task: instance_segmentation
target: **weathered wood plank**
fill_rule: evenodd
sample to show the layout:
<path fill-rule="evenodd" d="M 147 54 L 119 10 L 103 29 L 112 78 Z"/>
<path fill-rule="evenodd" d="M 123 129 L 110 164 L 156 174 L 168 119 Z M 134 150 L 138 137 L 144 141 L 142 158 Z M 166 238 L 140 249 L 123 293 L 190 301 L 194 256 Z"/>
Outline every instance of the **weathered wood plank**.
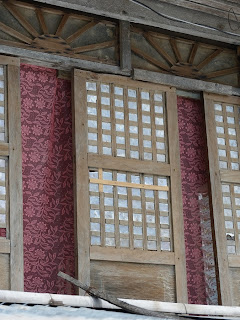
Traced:
<path fill-rule="evenodd" d="M 175 265 L 175 256 L 174 252 L 160 252 L 156 253 L 156 251 L 139 250 L 135 250 L 125 249 L 124 248 L 118 249 L 107 247 L 105 248 L 96 246 L 90 246 L 90 260 L 98 260 L 115 261 L 122 262 L 141 263 L 161 265 L 163 264 L 170 265 Z"/>
<path fill-rule="evenodd" d="M 212 200 L 214 223 L 215 231 L 215 235 L 217 250 L 217 255 L 218 265 L 220 277 L 219 276 L 222 305 L 232 305 L 232 299 L 230 291 L 229 282 L 229 270 L 228 265 L 226 243 L 225 232 L 223 209 L 221 186 L 221 182 L 219 169 L 218 158 L 218 154 L 215 123 L 214 111 L 213 102 L 208 95 L 204 95 L 205 114 L 206 122 L 207 138 L 209 161 L 209 165 L 211 184 Z"/>
<path fill-rule="evenodd" d="M 21 137 L 21 119 L 20 96 L 20 72 L 19 67 L 16 66 L 8 65 L 7 69 L 8 85 L 8 114 L 9 136 L 9 187 L 10 221 L 10 231 L 11 249 L 10 262 L 11 266 L 10 270 L 11 290 L 19 291 L 23 291 L 24 287 L 23 266 L 23 220 L 22 185 L 22 160 Z"/>
<path fill-rule="evenodd" d="M 186 267 L 185 262 L 185 250 L 183 217 L 182 198 L 181 182 L 180 161 L 179 140 L 178 135 L 177 102 L 177 98 L 176 93 L 174 90 L 173 92 L 167 92 L 166 95 L 167 120 L 168 126 L 168 135 L 169 155 L 171 170 L 170 182 L 171 186 L 171 203 L 173 236 L 175 257 L 176 286 L 177 302 L 188 302 L 187 289 Z"/>
<path fill-rule="evenodd" d="M 127 21 L 121 21 L 120 20 L 119 25 L 120 49 L 120 63 L 121 69 L 126 71 L 130 71 L 132 67 L 131 66 L 131 52 L 130 33 L 130 23 Z"/>
<path fill-rule="evenodd" d="M 74 70 L 73 75 L 73 127 L 74 137 L 73 141 L 74 149 L 74 187 L 75 201 L 74 205 L 75 223 L 75 245 L 76 251 L 75 256 L 77 267 L 77 276 L 79 280 L 89 285 L 90 283 L 90 258 L 89 254 L 90 240 L 90 228 L 89 205 L 89 194 L 88 187 L 89 179 L 87 158 L 88 146 L 87 147 L 88 139 L 87 117 L 86 94 L 86 83 L 84 78 L 80 76 L 78 70 Z M 84 293 L 82 289 L 79 294 L 83 295 Z"/>
<path fill-rule="evenodd" d="M 124 159 L 124 164 L 122 159 L 120 158 L 114 158 L 110 156 L 106 156 L 104 155 L 100 156 L 93 154 L 88 154 L 88 161 L 89 167 L 98 168 L 117 170 L 131 172 L 151 174 L 155 174 L 157 175 L 160 173 L 165 176 L 170 176 L 170 168 L 169 164 L 162 163 L 158 163 L 151 161 L 145 161 L 133 159 Z"/>

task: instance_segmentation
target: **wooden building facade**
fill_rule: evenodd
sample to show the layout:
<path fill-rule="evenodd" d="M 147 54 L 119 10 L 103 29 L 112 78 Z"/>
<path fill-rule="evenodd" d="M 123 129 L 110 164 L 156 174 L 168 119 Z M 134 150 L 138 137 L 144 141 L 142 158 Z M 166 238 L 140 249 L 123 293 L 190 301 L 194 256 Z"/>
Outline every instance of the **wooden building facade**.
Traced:
<path fill-rule="evenodd" d="M 51 264 L 58 254 L 61 244 L 51 255 L 45 256 L 51 245 L 51 234 L 59 232 L 60 243 L 68 244 L 68 254 L 61 256 L 70 271 L 76 265 L 75 278 L 124 298 L 200 303 L 196 297 L 202 289 L 207 295 L 203 303 L 230 305 L 240 305 L 240 96 L 239 82 L 240 8 L 237 0 L 225 1 L 210 0 L 176 1 L 133 0 L 103 1 L 24 1 L 2 0 L 0 4 L 0 255 L 0 289 L 23 291 L 28 271 L 51 273 Z M 53 191 L 67 162 L 72 164 L 67 173 L 73 177 L 73 184 L 63 182 L 64 188 L 58 202 Z M 61 207 L 61 216 L 74 206 L 74 221 L 66 220 L 63 228 L 61 218 L 54 217 L 55 209 L 67 194 L 69 202 Z M 44 169 L 43 187 L 45 194 L 31 194 L 35 181 L 34 171 L 37 184 Z M 47 291 L 54 283 L 43 284 L 42 279 L 28 277 L 29 282 L 35 281 L 38 288 Z M 60 103 L 63 109 L 72 109 L 72 121 L 65 112 L 58 118 L 57 114 Z M 200 258 L 202 278 L 192 272 L 198 263 Z M 49 163 L 47 167 L 39 168 L 37 156 Z M 31 147 L 37 141 L 43 145 L 33 154 Z M 41 246 L 40 235 L 49 239 L 48 246 Z M 44 270 L 38 270 L 40 255 L 45 262 Z M 34 206 L 41 197 L 41 210 L 37 213 Z M 49 223 L 37 220 L 47 214 Z M 35 244 L 35 249 L 29 250 L 28 241 Z M 43 141 L 44 130 L 50 138 Z M 58 166 L 61 153 L 64 163 Z M 71 231 L 75 239 L 73 244 L 70 235 Z M 56 143 L 64 141 L 64 148 Z M 45 176 L 52 177 L 46 184 Z M 32 197 L 31 208 L 27 202 Z M 65 140 L 68 133 L 72 140 Z M 66 233 L 60 233 L 65 226 Z"/>

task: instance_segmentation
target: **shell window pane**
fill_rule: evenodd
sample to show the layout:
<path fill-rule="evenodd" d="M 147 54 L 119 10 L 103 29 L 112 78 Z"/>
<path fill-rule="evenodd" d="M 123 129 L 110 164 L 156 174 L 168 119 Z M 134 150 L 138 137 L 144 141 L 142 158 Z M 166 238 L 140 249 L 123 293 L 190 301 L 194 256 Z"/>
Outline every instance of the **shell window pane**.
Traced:
<path fill-rule="evenodd" d="M 137 103 L 134 101 L 129 101 L 128 103 L 128 107 L 131 109 L 137 109 Z"/>
<path fill-rule="evenodd" d="M 95 236 L 91 236 L 91 245 L 100 245 L 101 244 L 100 237 Z"/>
<path fill-rule="evenodd" d="M 139 196 L 139 198 L 141 194 L 140 189 L 131 188 L 132 192 L 132 196 Z"/>
<path fill-rule="evenodd" d="M 98 151 L 98 150 L 97 146 L 95 146 L 89 145 L 88 147 L 88 151 L 91 153 L 97 153 Z"/>
<path fill-rule="evenodd" d="M 236 135 L 236 130 L 233 128 L 228 128 L 228 134 L 231 135 Z"/>
<path fill-rule="evenodd" d="M 147 223 L 155 223 L 155 216 L 153 215 L 146 215 L 146 219 Z"/>
<path fill-rule="evenodd" d="M 95 210 L 91 209 L 90 212 L 90 218 L 100 218 L 100 211 L 99 210 Z"/>
<path fill-rule="evenodd" d="M 142 248 L 143 246 L 143 241 L 142 240 L 138 240 L 134 239 L 134 247 L 137 248 Z"/>
<path fill-rule="evenodd" d="M 225 204 L 229 204 L 230 206 L 231 202 L 231 201 L 230 197 L 223 197 L 223 203 Z"/>
<path fill-rule="evenodd" d="M 230 209 L 226 209 L 225 207 L 224 212 L 224 216 L 230 216 L 228 217 L 232 216 L 232 210 Z"/>
<path fill-rule="evenodd" d="M 236 151 L 230 151 L 230 154 L 231 158 L 238 159 L 238 152 Z"/>
<path fill-rule="evenodd" d="M 164 224 L 169 225 L 169 217 L 165 216 L 160 216 L 160 224 Z"/>
<path fill-rule="evenodd" d="M 224 134 L 224 127 L 221 127 L 217 126 L 216 128 L 216 132 L 222 134 Z"/>
<path fill-rule="evenodd" d="M 125 137 L 117 136 L 116 139 L 117 144 L 125 144 Z"/>
<path fill-rule="evenodd" d="M 142 91 L 141 94 L 141 98 L 147 100 L 149 100 L 149 96 L 150 98 L 149 93 L 150 92 L 146 92 Z"/>
<path fill-rule="evenodd" d="M 164 137 L 165 135 L 164 134 L 164 130 L 156 130 L 156 137 Z"/>
<path fill-rule="evenodd" d="M 144 160 L 152 160 L 152 153 L 144 152 Z"/>
<path fill-rule="evenodd" d="M 152 198 L 154 198 L 154 191 L 150 190 L 145 190 L 145 197 Z"/>
<path fill-rule="evenodd" d="M 166 199 L 167 201 L 168 197 L 168 192 L 166 191 L 158 191 L 158 195 L 159 199 Z"/>
<path fill-rule="evenodd" d="M 237 141 L 235 140 L 231 140 L 230 138 L 229 143 L 229 145 L 233 147 L 237 147 Z"/>
<path fill-rule="evenodd" d="M 108 93 L 109 93 L 109 85 L 103 84 L 101 84 L 101 92 Z"/>
<path fill-rule="evenodd" d="M 86 82 L 86 89 L 89 90 L 96 91 L 96 83 L 92 82 Z"/>
<path fill-rule="evenodd" d="M 128 96 L 131 97 L 136 98 L 137 94 L 136 96 L 136 90 L 130 89 L 128 89 Z"/>
<path fill-rule="evenodd" d="M 225 139 L 223 138 L 217 138 L 217 143 L 220 145 L 225 145 Z"/>
<path fill-rule="evenodd" d="M 111 123 L 106 122 L 102 122 L 102 129 L 105 130 L 111 130 Z"/>
<path fill-rule="evenodd" d="M 137 122 L 138 120 L 137 114 L 135 114 L 129 113 L 129 121 L 133 121 Z"/>
<path fill-rule="evenodd" d="M 134 146 L 138 146 L 138 139 L 136 139 L 130 138 L 130 145 Z"/>
<path fill-rule="evenodd" d="M 151 136 L 151 129 L 149 128 L 143 128 L 143 135 L 150 136 Z"/>
<path fill-rule="evenodd" d="M 124 118 L 124 113 L 122 112 L 117 112 L 116 110 L 115 114 L 115 118 L 118 119 L 119 119 L 123 120 Z"/>
<path fill-rule="evenodd" d="M 111 193 L 112 195 L 113 191 L 113 186 L 109 185 L 103 185 L 103 192 L 106 193 Z"/>
<path fill-rule="evenodd" d="M 142 207 L 141 201 L 136 200 L 132 200 L 132 205 L 133 209 L 141 209 Z"/>
<path fill-rule="evenodd" d="M 101 104 L 104 105 L 110 105 L 110 98 L 106 97 L 101 97 Z"/>
<path fill-rule="evenodd" d="M 142 115 L 142 122 L 145 123 L 150 124 L 151 123 L 151 119 L 150 116 Z"/>
<path fill-rule="evenodd" d="M 100 223 L 91 223 L 93 222 L 90 223 L 91 231 L 96 231 L 100 232 Z"/>
<path fill-rule="evenodd" d="M 226 150 L 220 149 L 218 149 L 218 155 L 221 157 L 226 157 Z"/>
<path fill-rule="evenodd" d="M 161 242 L 161 250 L 164 251 L 170 251 L 171 250 L 170 243 L 171 242 Z"/>
<path fill-rule="evenodd" d="M 119 212 L 119 220 L 128 221 L 128 212 Z"/>
<path fill-rule="evenodd" d="M 90 183 L 89 186 L 89 191 L 95 192 L 99 192 L 99 185 L 98 184 L 94 184 Z"/>
<path fill-rule="evenodd" d="M 151 148 L 152 146 L 152 142 L 149 140 L 144 140 L 143 142 L 143 146 L 146 148 Z"/>
<path fill-rule="evenodd" d="M 147 246 L 148 250 L 157 250 L 156 241 L 147 241 Z"/>
<path fill-rule="evenodd" d="M 240 186 L 238 185 L 236 186 L 235 184 L 234 189 L 234 193 L 240 194 Z"/>
<path fill-rule="evenodd" d="M 219 161 L 219 165 L 220 169 L 227 169 L 227 162 L 221 161 Z"/>
<path fill-rule="evenodd" d="M 113 221 L 114 217 L 114 212 L 112 211 L 105 211 L 105 219 L 112 219 Z"/>
<path fill-rule="evenodd" d="M 137 135 L 138 131 L 138 127 L 134 126 L 129 126 L 129 129 L 130 133 L 136 133 Z"/>
<path fill-rule="evenodd" d="M 232 117 L 227 117 L 227 123 L 232 124 L 236 123 L 235 122 L 234 118 Z"/>
<path fill-rule="evenodd" d="M 237 163 L 231 163 L 231 169 L 234 170 L 239 170 L 239 164 Z"/>
<path fill-rule="evenodd" d="M 88 133 L 88 139 L 91 140 L 97 141 L 97 137 L 98 137 L 97 133 Z"/>
<path fill-rule="evenodd" d="M 150 105 L 148 104 L 142 104 L 142 110 L 144 111 L 148 111 L 149 113 L 150 109 Z"/>
<path fill-rule="evenodd" d="M 89 115 L 97 115 L 97 109 L 92 107 L 88 107 L 87 110 Z"/>
<path fill-rule="evenodd" d="M 235 246 L 227 246 L 227 252 L 230 254 L 235 254 L 236 250 L 235 251 Z"/>
<path fill-rule="evenodd" d="M 146 210 L 154 210 L 154 202 L 146 202 Z"/>
<path fill-rule="evenodd" d="M 101 111 L 102 117 L 105 117 L 110 118 L 110 110 L 102 109 Z"/>
<path fill-rule="evenodd" d="M 144 179 L 144 184 L 149 185 L 153 185 L 153 177 L 151 176 L 145 176 Z"/>
<path fill-rule="evenodd" d="M 124 173 L 117 173 L 117 181 L 122 182 L 126 182 L 126 174 Z"/>
<path fill-rule="evenodd" d="M 106 180 L 112 180 L 112 172 L 104 171 L 103 171 L 103 179 Z"/>
<path fill-rule="evenodd" d="M 133 233 L 137 235 L 142 235 L 142 227 L 138 227 L 134 226 L 133 229 Z"/>
<path fill-rule="evenodd" d="M 128 234 L 129 233 L 129 229 L 128 226 L 120 225 L 119 226 L 119 232 L 122 234 Z"/>
<path fill-rule="evenodd" d="M 233 106 L 226 106 L 226 110 L 227 112 L 231 112 L 231 114 L 234 110 Z"/>
<path fill-rule="evenodd" d="M 120 238 L 120 247 L 124 247 L 128 248 L 129 246 L 129 239 L 124 239 Z"/>
<path fill-rule="evenodd" d="M 117 156 L 121 157 L 125 157 L 125 150 L 121 149 L 117 149 Z"/>
<path fill-rule="evenodd" d="M 162 154 L 157 154 L 157 161 L 160 162 L 166 162 L 166 156 Z"/>
<path fill-rule="evenodd" d="M 155 117 L 155 124 L 158 125 L 163 125 L 164 124 L 163 119 L 164 118 Z"/>
<path fill-rule="evenodd" d="M 228 185 L 222 185 L 222 192 L 225 192 L 229 193 L 230 191 L 230 186 Z"/>
<path fill-rule="evenodd" d="M 222 106 L 219 104 L 214 104 L 214 109 L 217 111 L 222 111 Z"/>
<path fill-rule="evenodd" d="M 235 202 L 236 206 L 240 206 L 240 198 L 235 198 Z"/>
<path fill-rule="evenodd" d="M 130 157 L 135 159 L 139 159 L 139 152 L 138 151 L 134 151 L 130 150 Z"/>
<path fill-rule="evenodd" d="M 123 100 L 115 99 L 115 106 L 118 107 L 123 107 Z"/>
<path fill-rule="evenodd" d="M 123 88 L 119 87 L 115 87 L 114 89 L 114 93 L 117 95 L 123 95 Z"/>
<path fill-rule="evenodd" d="M 162 115 L 163 111 L 163 107 L 161 106 L 155 106 L 154 109 L 155 109 L 155 113 L 161 113 Z"/>
<path fill-rule="evenodd" d="M 162 150 L 166 149 L 165 148 L 165 143 L 160 142 L 156 142 L 156 145 L 157 149 Z"/>
<path fill-rule="evenodd" d="M 98 171 L 89 171 L 89 177 L 91 178 L 98 179 Z"/>
<path fill-rule="evenodd" d="M 131 175 L 131 182 L 133 183 L 140 184 L 140 176 L 138 175 Z"/>
<path fill-rule="evenodd" d="M 116 131 L 123 132 L 124 132 L 124 130 L 125 128 L 123 124 L 116 124 Z"/>
<path fill-rule="evenodd" d="M 147 235 L 150 236 L 156 236 L 156 229 L 155 228 L 151 228 L 147 227 Z"/>
<path fill-rule="evenodd" d="M 133 221 L 138 222 L 142 222 L 142 214 L 133 214 Z"/>
<path fill-rule="evenodd" d="M 118 207 L 120 207 L 127 208 L 128 206 L 128 201 L 123 199 L 119 199 L 118 202 Z"/>
<path fill-rule="evenodd" d="M 105 242 L 106 246 L 115 246 L 115 239 L 114 238 L 110 238 L 106 237 Z"/>
<path fill-rule="evenodd" d="M 97 128 L 97 121 L 93 120 L 88 120 L 88 127 L 93 128 Z"/>
<path fill-rule="evenodd" d="M 161 229 L 160 234 L 161 237 L 165 238 L 169 238 L 170 236 L 170 230 L 168 229 Z"/>
<path fill-rule="evenodd" d="M 115 230 L 115 226 L 112 224 L 105 224 L 105 232 L 108 232 L 113 233 Z"/>
<path fill-rule="evenodd" d="M 231 221 L 225 221 L 225 228 L 228 229 L 233 229 L 233 222 Z"/>
<path fill-rule="evenodd" d="M 223 116 L 215 115 L 215 118 L 216 122 L 223 122 Z"/>
<path fill-rule="evenodd" d="M 161 186 L 167 186 L 168 184 L 167 178 L 158 178 L 158 184 L 156 185 Z"/>
<path fill-rule="evenodd" d="M 157 101 L 163 102 L 162 101 L 163 99 L 162 94 L 154 94 L 154 100 Z"/>
<path fill-rule="evenodd" d="M 1 224 L 5 224 L 6 222 L 6 215 L 5 214 L 1 214 L 0 217 L 0 222 Z"/>
<path fill-rule="evenodd" d="M 97 101 L 97 96 L 95 95 L 89 95 L 88 93 L 87 98 L 87 102 L 89 102 L 96 103 Z"/>

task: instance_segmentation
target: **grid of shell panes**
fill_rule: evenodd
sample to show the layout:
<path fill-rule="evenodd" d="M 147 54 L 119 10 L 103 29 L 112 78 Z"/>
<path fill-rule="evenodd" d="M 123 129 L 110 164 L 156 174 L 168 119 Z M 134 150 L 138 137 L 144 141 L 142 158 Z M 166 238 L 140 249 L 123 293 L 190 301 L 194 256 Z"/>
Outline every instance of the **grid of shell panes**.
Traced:
<path fill-rule="evenodd" d="M 0 66 L 0 141 L 4 141 L 5 139 L 5 108 L 6 102 L 5 104 L 6 99 L 5 90 L 5 67 L 1 65 Z"/>
<path fill-rule="evenodd" d="M 88 132 L 88 152 L 93 153 L 120 157 L 144 160 L 149 160 L 161 162 L 167 162 L 166 129 L 165 113 L 164 96 L 162 92 L 148 90 L 105 83 L 93 82 L 86 82 L 87 96 Z"/>
<path fill-rule="evenodd" d="M 227 252 L 230 254 L 240 254 L 240 248 L 239 244 L 240 240 L 240 185 L 235 184 L 224 183 L 222 186 L 223 203 L 224 209 L 225 228 L 226 232 L 227 244 Z"/>
<path fill-rule="evenodd" d="M 218 149 L 219 165 L 220 170 L 224 169 L 231 170 L 239 170 L 239 145 L 238 141 L 239 135 L 239 107 L 235 105 L 231 105 L 220 103 L 214 103 L 216 127 Z"/>
<path fill-rule="evenodd" d="M 92 169 L 89 173 L 90 182 L 89 186 L 90 204 L 90 219 L 91 245 L 110 247 L 150 250 L 172 251 L 171 230 L 171 221 L 169 199 L 169 182 L 167 177 L 162 177 L 140 174 L 103 170 L 102 173 L 102 180 L 99 179 L 99 171 Z M 166 187 L 167 191 L 163 190 L 150 190 L 153 186 Z M 108 184 L 101 183 L 95 180 L 106 181 Z M 148 189 L 142 188 L 142 185 L 147 185 Z M 117 181 L 119 185 L 114 185 L 114 181 Z M 128 182 L 127 186 L 123 186 L 125 182 Z M 128 186 L 133 183 L 133 187 Z"/>
<path fill-rule="evenodd" d="M 6 184 L 7 168 L 7 160 L 3 158 L 0 158 L 0 228 L 6 228 L 7 226 L 7 211 L 6 192 L 6 188 L 7 182 Z"/>

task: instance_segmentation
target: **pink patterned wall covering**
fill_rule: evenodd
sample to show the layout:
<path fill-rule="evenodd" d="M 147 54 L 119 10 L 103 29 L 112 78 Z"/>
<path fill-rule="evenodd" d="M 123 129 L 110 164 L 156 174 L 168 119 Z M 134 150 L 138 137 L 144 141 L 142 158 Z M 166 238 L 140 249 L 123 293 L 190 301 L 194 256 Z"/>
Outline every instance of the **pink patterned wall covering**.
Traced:
<path fill-rule="evenodd" d="M 189 303 L 198 304 L 217 304 L 217 294 L 214 258 L 212 243 L 210 210 L 208 201 L 209 195 L 208 187 L 209 183 L 209 175 L 207 149 L 204 114 L 203 106 L 201 101 L 182 97 L 178 97 L 178 116 L 179 128 L 180 150 L 183 202 L 184 224 L 187 275 L 188 295 Z"/>
<path fill-rule="evenodd" d="M 0 237 L 4 237 L 5 239 L 6 235 L 6 228 L 0 228 Z"/>
<path fill-rule="evenodd" d="M 25 291 L 73 294 L 75 289 L 69 284 L 57 277 L 57 272 L 61 270 L 74 276 L 74 233 L 73 200 L 72 131 L 71 104 L 71 81 L 58 79 L 56 70 L 22 64 L 21 69 L 21 91 L 22 125 L 23 165 L 23 185 L 24 239 L 24 281 Z"/>

